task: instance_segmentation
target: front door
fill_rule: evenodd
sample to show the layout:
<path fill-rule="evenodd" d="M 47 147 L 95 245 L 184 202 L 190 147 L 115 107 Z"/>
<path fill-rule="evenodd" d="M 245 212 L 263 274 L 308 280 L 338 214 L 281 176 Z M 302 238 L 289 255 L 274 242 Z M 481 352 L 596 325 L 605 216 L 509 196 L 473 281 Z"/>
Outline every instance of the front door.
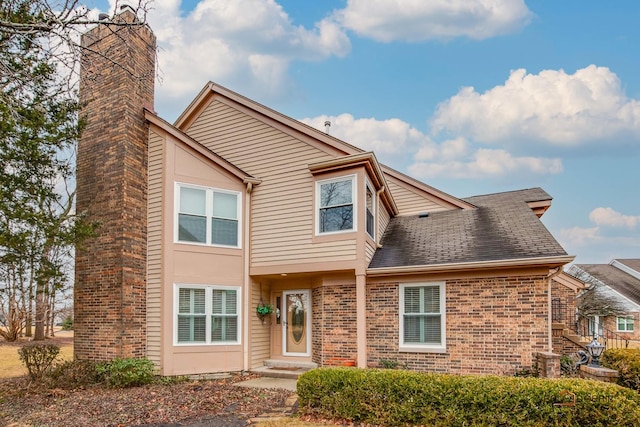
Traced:
<path fill-rule="evenodd" d="M 311 327 L 310 294 L 309 290 L 297 290 L 295 291 L 283 291 L 282 324 L 283 346 L 283 355 L 288 356 L 310 356 L 311 342 Z"/>

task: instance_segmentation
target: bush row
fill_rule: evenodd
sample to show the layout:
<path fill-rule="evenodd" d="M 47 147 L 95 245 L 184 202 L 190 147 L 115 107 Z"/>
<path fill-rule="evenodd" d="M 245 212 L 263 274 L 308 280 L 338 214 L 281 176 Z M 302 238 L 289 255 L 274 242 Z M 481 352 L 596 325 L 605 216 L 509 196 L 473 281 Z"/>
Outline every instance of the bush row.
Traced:
<path fill-rule="evenodd" d="M 600 360 L 603 366 L 612 369 L 617 370 L 619 373 L 618 383 L 624 386 L 640 392 L 640 349 L 609 349 L 604 352 Z"/>
<path fill-rule="evenodd" d="M 307 372 L 299 378 L 297 388 L 301 410 L 307 414 L 389 426 L 420 425 L 447 426 L 538 426 L 543 425 L 566 426 L 640 426 L 640 397 L 637 392 L 612 384 L 580 379 L 560 379 L 524 378 L 489 376 L 463 376 L 391 370 L 340 368 L 321 368 Z"/>
<path fill-rule="evenodd" d="M 82 387 L 94 384 L 103 383 L 112 388 L 121 388 L 138 386 L 154 382 L 153 364 L 150 360 L 142 358 L 117 358 L 108 362 L 74 361 L 58 362 L 56 359 L 59 353 L 59 347 L 54 344 L 34 343 L 22 347 L 18 350 L 20 359 L 25 365 L 31 380 L 44 382 L 51 386 L 63 388 L 73 388 Z"/>

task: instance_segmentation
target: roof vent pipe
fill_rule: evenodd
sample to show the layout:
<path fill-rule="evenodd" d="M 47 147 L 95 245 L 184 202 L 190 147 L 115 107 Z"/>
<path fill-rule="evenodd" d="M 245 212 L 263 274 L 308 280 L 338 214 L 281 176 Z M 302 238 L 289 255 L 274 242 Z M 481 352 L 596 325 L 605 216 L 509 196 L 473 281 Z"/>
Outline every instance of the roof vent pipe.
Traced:
<path fill-rule="evenodd" d="M 325 128 L 325 132 L 328 136 L 330 133 L 331 122 L 327 120 L 327 121 L 324 122 Z"/>
<path fill-rule="evenodd" d="M 107 20 L 109 17 L 110 16 L 106 13 L 100 13 L 98 17 L 98 20 L 101 21 Z"/>
<path fill-rule="evenodd" d="M 418 215 L 419 218 L 425 218 L 429 217 L 429 213 L 427 212 L 420 212 Z"/>

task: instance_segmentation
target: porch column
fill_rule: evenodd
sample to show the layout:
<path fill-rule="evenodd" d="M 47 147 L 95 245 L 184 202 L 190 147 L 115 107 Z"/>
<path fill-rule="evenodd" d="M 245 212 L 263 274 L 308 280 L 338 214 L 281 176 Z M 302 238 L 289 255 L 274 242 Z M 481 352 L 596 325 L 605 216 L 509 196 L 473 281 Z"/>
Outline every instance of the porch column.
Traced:
<path fill-rule="evenodd" d="M 362 274 L 356 274 L 356 299 L 357 321 L 357 366 L 360 368 L 367 368 L 367 351 L 366 328 L 366 275 Z"/>

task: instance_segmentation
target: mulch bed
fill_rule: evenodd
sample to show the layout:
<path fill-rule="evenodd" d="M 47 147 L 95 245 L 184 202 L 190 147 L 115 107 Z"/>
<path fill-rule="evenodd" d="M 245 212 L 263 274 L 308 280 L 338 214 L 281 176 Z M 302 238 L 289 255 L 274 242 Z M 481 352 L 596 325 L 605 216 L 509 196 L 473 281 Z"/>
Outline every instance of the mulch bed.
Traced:
<path fill-rule="evenodd" d="M 203 425 L 246 425 L 246 420 L 257 416 L 274 407 L 281 407 L 292 392 L 278 389 L 256 389 L 233 386 L 235 382 L 246 380 L 252 376 L 237 375 L 228 379 L 199 381 L 190 381 L 167 385 L 158 384 L 117 390 L 95 387 L 79 390 L 46 389 L 30 384 L 25 377 L 0 380 L 0 425 L 69 426 L 80 426 Z"/>
<path fill-rule="evenodd" d="M 254 378 L 250 375 L 234 375 L 227 379 L 187 381 L 170 384 L 156 384 L 125 389 L 110 389 L 100 386 L 77 390 L 49 389 L 29 382 L 26 377 L 0 379 L 0 425 L 75 426 L 227 426 L 231 427 L 247 425 L 249 419 L 255 417 L 275 407 L 282 407 L 292 392 L 287 390 L 237 387 L 234 383 Z M 65 338 L 54 338 L 57 344 L 62 345 Z"/>

